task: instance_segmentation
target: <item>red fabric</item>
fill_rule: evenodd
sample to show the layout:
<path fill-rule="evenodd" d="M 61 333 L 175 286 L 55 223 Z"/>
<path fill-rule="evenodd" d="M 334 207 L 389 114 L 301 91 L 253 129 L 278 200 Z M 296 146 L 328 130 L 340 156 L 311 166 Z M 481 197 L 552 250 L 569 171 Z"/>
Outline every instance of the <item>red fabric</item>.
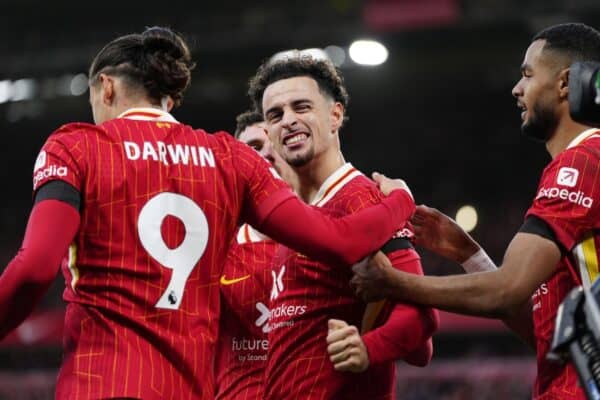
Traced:
<path fill-rule="evenodd" d="M 269 172 L 267 163 L 253 150 L 224 133 L 211 135 L 184 125 L 170 122 L 115 119 L 101 125 L 71 124 L 64 126 L 49 137 L 38 158 L 34 173 L 34 188 L 57 178 L 69 183 L 82 192 L 81 224 L 73 248 L 62 267 L 66 282 L 64 298 L 67 302 L 64 335 L 64 361 L 58 378 L 56 397 L 62 399 L 129 397 L 149 399 L 167 399 L 212 398 L 214 394 L 213 367 L 218 330 L 219 302 L 218 284 L 227 250 L 223 243 L 229 243 L 242 215 L 256 216 L 265 213 L 292 194 L 285 183 Z M 171 308 L 156 307 L 162 297 Z M 181 284 L 177 291 L 169 286 L 172 280 Z M 187 247 L 177 256 L 174 245 Z"/>
<path fill-rule="evenodd" d="M 387 307 L 389 311 L 380 313 L 379 326 L 363 335 L 363 339 L 368 351 L 370 364 L 375 365 L 404 359 L 407 363 L 419 366 L 424 366 L 430 361 L 432 354 L 432 346 L 431 337 L 438 327 L 439 323 L 439 317 L 437 311 L 431 308 L 419 307 L 413 304 L 401 303 L 392 304 L 388 302 Z M 399 250 L 388 255 L 393 266 L 398 269 L 406 272 L 423 275 L 420 259 L 414 250 Z"/>
<path fill-rule="evenodd" d="M 216 400 L 254 400 L 263 398 L 263 388 L 264 370 L 267 364 L 267 355 L 268 337 L 266 331 L 268 315 L 269 296 L 272 282 L 271 265 L 277 243 L 268 239 L 239 243 L 235 240 L 230 249 L 222 276 L 227 280 L 221 281 L 220 289 L 223 301 L 221 309 L 220 332 L 217 346 L 217 356 L 215 365 L 216 385 Z M 243 234 L 247 224 L 241 228 Z"/>
<path fill-rule="evenodd" d="M 567 252 L 561 259 L 555 272 L 533 295 L 533 308 L 534 330 L 537 342 L 538 375 L 535 383 L 533 399 L 585 399 L 584 394 L 579 386 L 576 371 L 571 363 L 560 365 L 546 359 L 554 332 L 555 322 L 558 307 L 571 290 L 582 283 L 578 262 L 581 261 L 577 251 L 576 246 L 588 237 L 591 242 L 586 257 L 594 258 L 597 266 L 600 259 L 600 174 L 600 137 L 596 136 L 560 153 L 545 169 L 541 178 L 536 197 L 527 213 L 541 218 L 553 229 L 558 241 Z"/>
<path fill-rule="evenodd" d="M 344 320 L 351 325 L 360 326 L 367 305 L 355 297 L 349 283 L 352 273 L 347 262 L 323 263 L 280 245 L 274 264 L 271 297 L 268 365 L 265 374 L 265 399 L 303 398 L 334 399 L 356 398 L 365 399 L 393 399 L 394 381 L 394 362 L 388 362 L 375 366 L 360 374 L 341 373 L 334 370 L 328 354 L 326 340 L 328 319 L 333 318 Z M 371 180 L 362 175 L 358 175 L 343 185 L 321 208 L 333 217 L 351 216 L 355 217 L 383 198 Z M 374 237 L 375 231 L 363 238 L 346 237 L 346 245 L 349 252 L 380 239 Z M 310 220 L 305 220 L 304 231 L 315 235 L 319 232 Z M 348 228 L 362 229 L 362 225 L 351 224 Z M 387 237 L 382 239 L 379 246 L 393 235 L 390 230 Z"/>
<path fill-rule="evenodd" d="M 393 233 L 402 227 L 413 213 L 415 208 L 413 200 L 408 193 L 402 190 L 395 190 L 387 197 L 380 199 L 380 203 L 356 212 L 327 218 L 316 208 L 309 208 L 297 197 L 289 198 L 272 211 L 266 220 L 258 229 L 281 244 L 288 246 L 316 259 L 335 264 L 354 264 L 376 249 L 380 248 L 389 240 Z M 290 224 L 289 221 L 302 221 L 297 224 Z"/>
<path fill-rule="evenodd" d="M 11 261 L 0 277 L 0 305 L 0 339 L 17 326 L 29 315 L 38 301 L 46 291 L 55 278 L 60 266 L 60 262 L 74 237 L 79 223 L 79 214 L 73 206 L 57 200 L 45 200 L 35 205 L 31 212 L 22 245 L 18 253 Z"/>

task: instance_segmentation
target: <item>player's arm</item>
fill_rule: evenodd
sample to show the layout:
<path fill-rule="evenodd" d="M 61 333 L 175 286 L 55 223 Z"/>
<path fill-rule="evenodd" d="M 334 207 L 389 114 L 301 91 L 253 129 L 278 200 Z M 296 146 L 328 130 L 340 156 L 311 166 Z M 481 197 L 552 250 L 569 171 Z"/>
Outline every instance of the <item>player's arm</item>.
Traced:
<path fill-rule="evenodd" d="M 362 372 L 371 365 L 402 359 L 413 365 L 424 366 L 430 361 L 432 354 L 431 336 L 438 326 L 437 313 L 431 309 L 403 303 L 394 304 L 390 314 L 383 325 L 369 331 L 361 336 L 356 327 L 347 325 L 344 321 L 331 320 L 329 324 L 329 334 L 327 338 L 329 355 L 335 369 L 339 371 Z M 401 246 L 396 248 L 389 255 L 390 259 L 381 251 L 376 254 L 370 262 L 385 264 L 412 273 L 422 274 L 419 258 L 407 239 L 398 238 L 391 241 Z M 377 318 L 370 316 L 363 320 L 363 324 L 371 325 L 370 319 Z M 383 304 L 372 304 L 367 307 L 384 308 Z M 385 248 L 390 245 L 389 241 Z"/>
<path fill-rule="evenodd" d="M 357 213 L 338 218 L 328 216 L 318 209 L 306 205 L 293 193 L 288 185 L 279 177 L 274 169 L 251 148 L 228 137 L 233 153 L 232 159 L 235 164 L 235 170 L 244 190 L 244 198 L 243 217 L 249 224 L 278 242 L 319 261 L 331 263 L 351 265 L 382 246 L 405 222 L 414 212 L 415 205 L 407 185 L 402 180 L 393 180 L 379 174 L 374 174 L 374 178 L 380 186 L 381 191 L 388 196 L 376 205 Z"/>
<path fill-rule="evenodd" d="M 460 264 L 467 273 L 490 271 L 498 269 L 478 243 L 451 218 L 437 210 L 420 204 L 416 210 L 411 220 L 415 236 L 415 243 L 431 251 Z M 530 300 L 517 311 L 503 319 L 504 324 L 534 349 L 535 343 Z"/>
<path fill-rule="evenodd" d="M 79 206 L 79 196 L 75 188 L 62 181 L 52 181 L 43 186 L 37 191 L 33 207 L 31 211 L 22 244 L 17 254 L 10 262 L 0 277 L 0 339 L 4 338 L 9 332 L 15 328 L 28 316 L 55 278 L 62 258 L 66 253 L 79 227 L 80 218 L 78 210 Z"/>
<path fill-rule="evenodd" d="M 308 206 L 295 196 L 288 195 L 284 201 L 279 203 L 266 214 L 259 209 L 257 221 L 253 226 L 275 240 L 313 258 L 327 262 L 340 263 L 349 265 L 358 261 L 371 252 L 381 247 L 410 216 L 414 210 L 414 203 L 404 183 L 380 176 L 377 178 L 383 192 L 390 194 L 378 204 L 353 214 L 338 218 L 332 218 L 322 213 L 319 209 Z"/>
<path fill-rule="evenodd" d="M 437 311 L 431 308 L 419 306 L 411 303 L 398 302 L 394 304 L 390 314 L 383 324 L 374 329 L 362 335 L 369 355 L 370 363 L 375 364 L 402 359 L 411 365 L 424 366 L 428 364 L 432 355 L 431 337 L 438 327 L 439 319 Z M 405 242 L 411 247 L 400 248 L 386 255 L 381 251 L 372 259 L 371 264 L 386 264 L 398 270 L 407 272 L 412 274 L 423 275 L 420 259 L 407 239 L 398 238 L 393 240 L 400 243 Z"/>
<path fill-rule="evenodd" d="M 516 235 L 508 246 L 502 266 L 495 271 L 473 273 L 465 275 L 437 277 L 408 274 L 391 268 L 356 268 L 352 283 L 357 288 L 357 293 L 367 300 L 377 299 L 386 297 L 398 301 L 410 301 L 456 313 L 496 318 L 506 318 L 516 316 L 522 309 L 536 289 L 554 273 L 561 255 L 558 245 L 551 240 L 536 234 L 521 232 Z"/>

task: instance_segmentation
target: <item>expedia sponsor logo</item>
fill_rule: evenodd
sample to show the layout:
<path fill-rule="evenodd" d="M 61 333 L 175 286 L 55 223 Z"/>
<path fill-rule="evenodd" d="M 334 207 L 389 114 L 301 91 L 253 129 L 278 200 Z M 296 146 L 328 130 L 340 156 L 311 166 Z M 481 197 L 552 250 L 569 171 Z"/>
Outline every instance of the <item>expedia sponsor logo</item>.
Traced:
<path fill-rule="evenodd" d="M 561 189 L 554 187 L 550 188 L 541 188 L 536 197 L 536 200 L 540 199 L 545 197 L 550 199 L 557 198 L 568 201 L 574 204 L 580 205 L 587 208 L 591 208 L 593 203 L 593 199 L 591 197 L 587 196 L 581 191 L 574 192 L 567 189 Z"/>
<path fill-rule="evenodd" d="M 578 179 L 579 173 L 578 169 L 567 167 L 562 167 L 559 171 L 557 177 L 557 184 L 569 187 L 574 187 L 576 184 Z"/>
<path fill-rule="evenodd" d="M 65 177 L 68 172 L 67 166 L 63 166 L 59 167 L 55 165 L 51 165 L 41 170 L 39 170 L 34 174 L 33 183 L 34 190 L 40 182 L 45 179 L 51 177 Z"/>

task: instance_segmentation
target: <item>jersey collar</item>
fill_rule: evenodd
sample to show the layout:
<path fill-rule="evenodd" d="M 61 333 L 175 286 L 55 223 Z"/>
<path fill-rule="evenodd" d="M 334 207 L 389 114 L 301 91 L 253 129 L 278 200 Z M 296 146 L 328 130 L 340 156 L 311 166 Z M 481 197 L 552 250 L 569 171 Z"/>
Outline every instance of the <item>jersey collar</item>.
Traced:
<path fill-rule="evenodd" d="M 600 136 L 600 131 L 596 128 L 591 128 L 586 130 L 581 133 L 571 141 L 567 147 L 567 149 L 574 147 L 578 145 L 587 139 L 593 136 L 596 137 L 596 136 Z"/>
<path fill-rule="evenodd" d="M 315 196 L 309 204 L 320 207 L 321 207 L 334 196 L 342 188 L 351 180 L 357 176 L 362 175 L 362 173 L 356 169 L 349 163 L 345 163 L 328 177 L 323 183 Z"/>
<path fill-rule="evenodd" d="M 136 120 L 157 121 L 179 123 L 171 114 L 167 112 L 160 109 L 148 107 L 142 107 L 138 108 L 130 108 L 121 114 L 116 118 L 124 118 Z"/>

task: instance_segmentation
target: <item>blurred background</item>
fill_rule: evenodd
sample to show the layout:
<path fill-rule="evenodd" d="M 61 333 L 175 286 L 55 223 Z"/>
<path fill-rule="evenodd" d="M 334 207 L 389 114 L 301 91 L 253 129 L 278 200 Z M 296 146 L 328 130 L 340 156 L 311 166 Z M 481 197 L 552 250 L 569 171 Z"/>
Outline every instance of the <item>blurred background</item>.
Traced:
<path fill-rule="evenodd" d="M 540 29 L 558 22 L 579 21 L 600 28 L 600 2 L 593 0 L 307 0 L 301 2 L 257 1 L 140 3 L 109 0 L 88 4 L 72 1 L 1 0 L 0 31 L 0 129 L 5 140 L 0 149 L 0 175 L 3 185 L 0 213 L 0 265 L 6 265 L 18 249 L 31 205 L 31 171 L 38 151 L 49 134 L 64 122 L 93 120 L 88 101 L 86 69 L 94 56 L 105 43 L 120 35 L 143 30 L 146 26 L 167 25 L 183 33 L 190 41 L 197 66 L 184 105 L 174 112 L 176 118 L 209 131 L 235 129 L 235 116 L 248 108 L 247 81 L 262 61 L 276 53 L 292 49 L 323 48 L 343 72 L 350 95 L 349 122 L 341 131 L 342 148 L 348 160 L 367 174 L 374 170 L 406 179 L 418 201 L 437 208 L 461 220 L 497 263 L 501 262 L 504 249 L 521 224 L 522 218 L 535 193 L 539 176 L 549 158 L 543 146 L 529 141 L 520 134 L 520 113 L 510 91 L 520 76 L 519 68 L 532 35 Z M 398 391 L 402 399 L 528 399 L 535 372 L 534 355 L 499 322 L 443 313 L 440 332 L 435 336 L 435 361 L 421 369 L 398 364 Z M 65 283 L 60 276 L 34 315 L 0 345 L 0 399 L 51 399 L 61 354 L 60 345 L 64 303 L 60 297 Z M 459 267 L 422 250 L 424 266 L 428 274 L 460 273 Z M 384 47 L 364 48 L 356 40 L 374 40 Z"/>

